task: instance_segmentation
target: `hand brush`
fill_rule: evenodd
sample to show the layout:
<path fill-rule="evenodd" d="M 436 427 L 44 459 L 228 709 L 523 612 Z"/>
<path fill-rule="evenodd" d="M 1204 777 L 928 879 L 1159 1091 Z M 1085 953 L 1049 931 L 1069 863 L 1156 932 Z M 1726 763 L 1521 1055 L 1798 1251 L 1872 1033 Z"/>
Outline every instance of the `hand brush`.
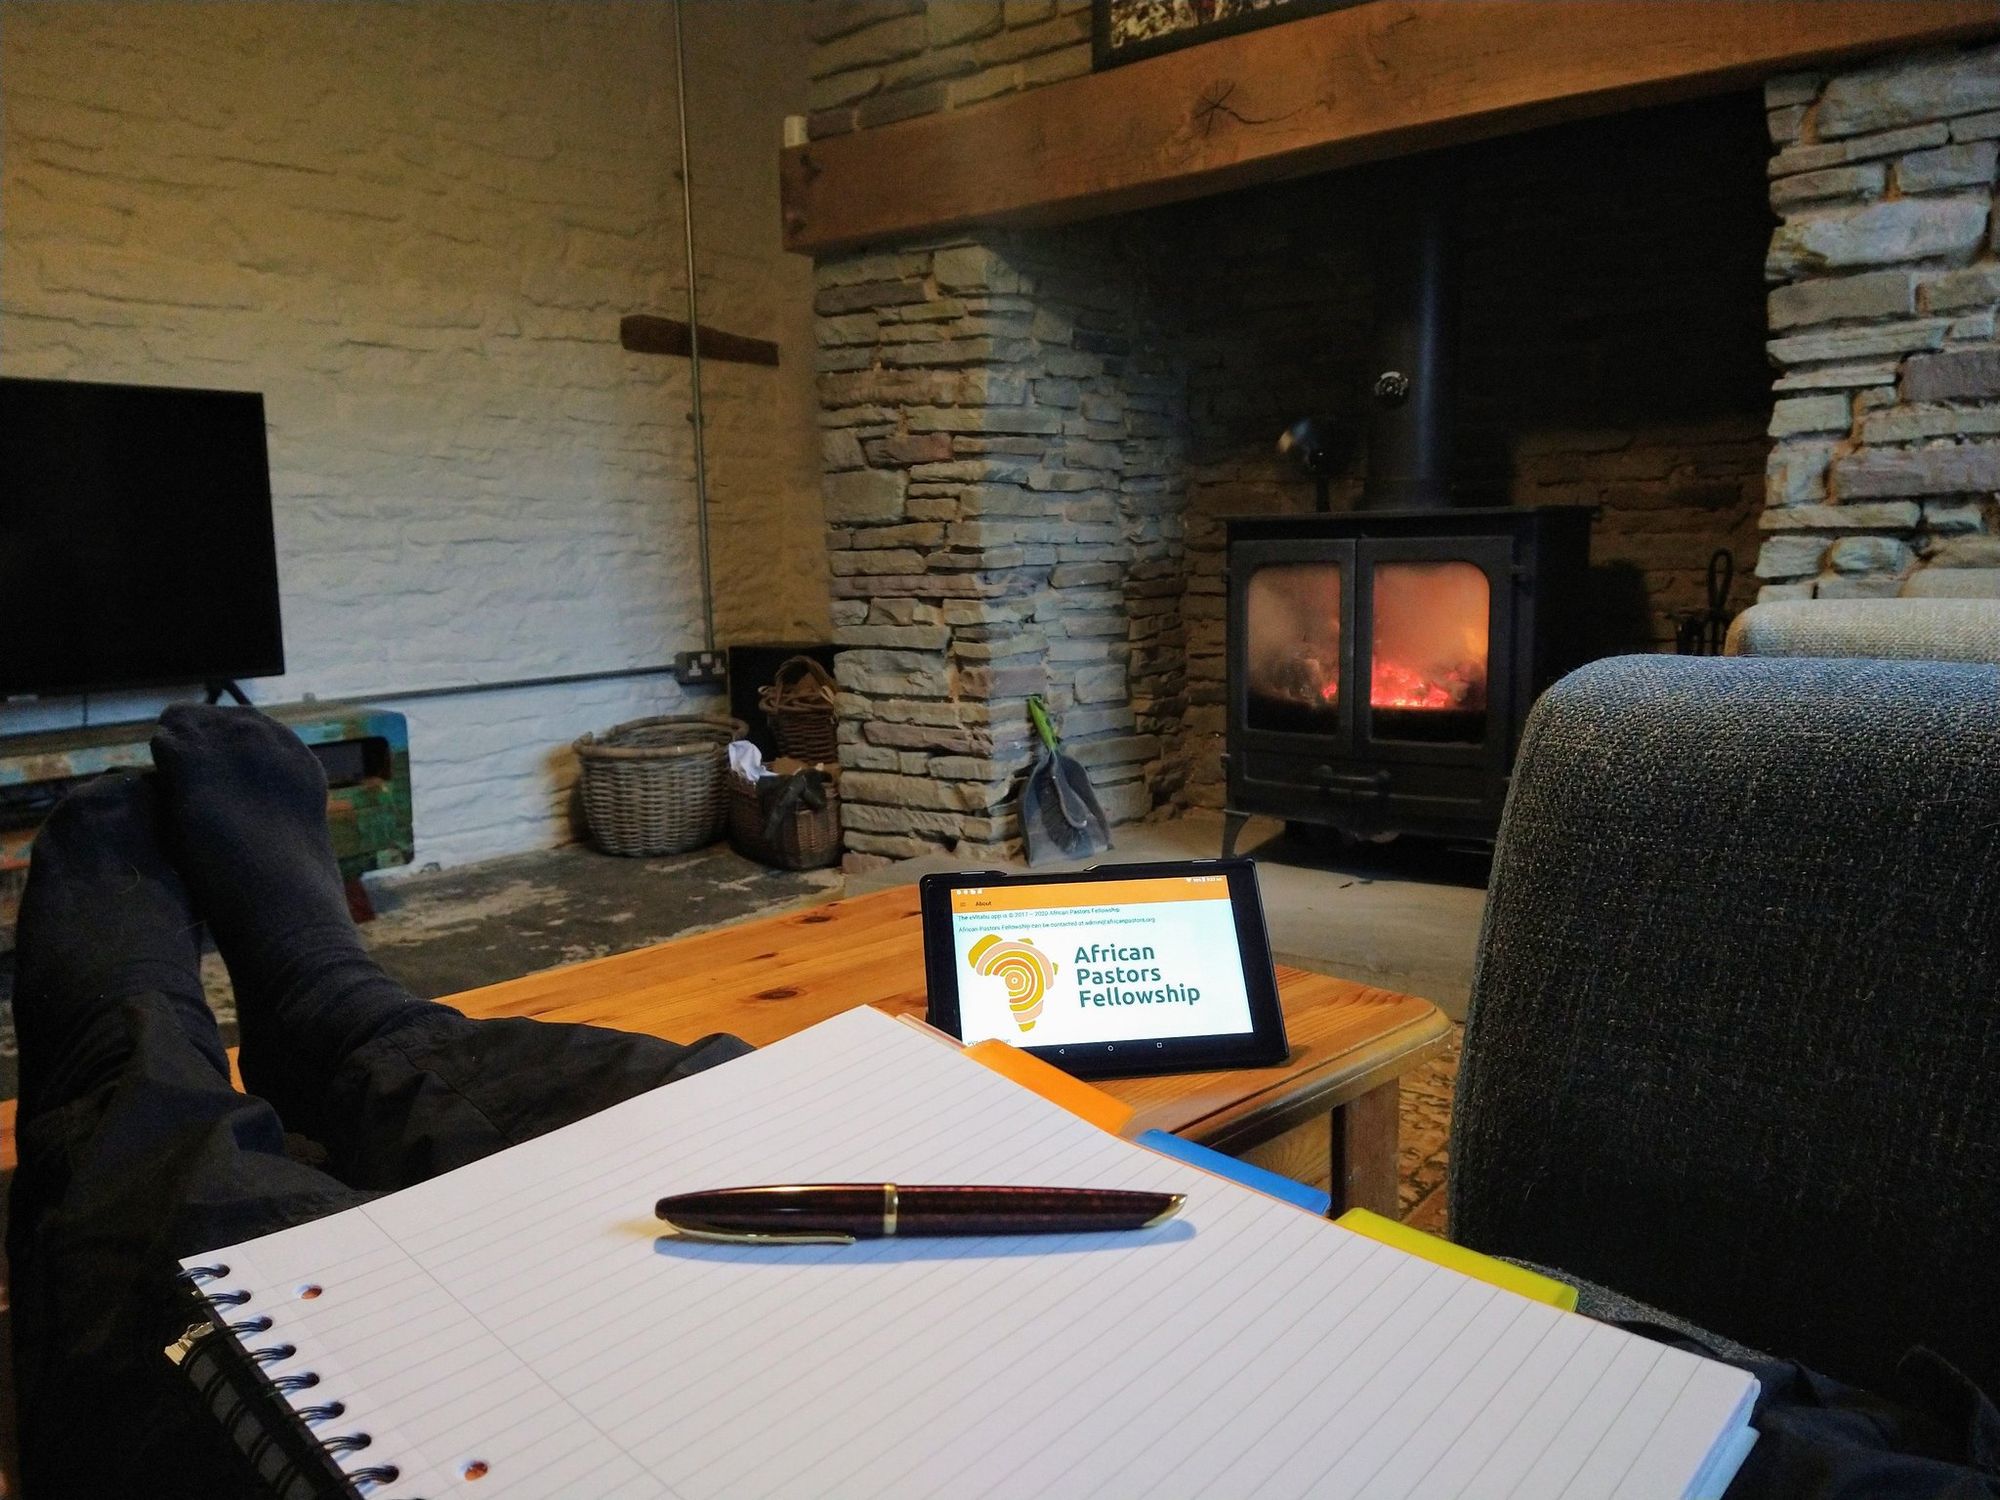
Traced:
<path fill-rule="evenodd" d="M 1111 848 L 1108 822 L 1080 762 L 1063 754 L 1040 697 L 1030 697 L 1027 707 L 1042 743 L 1021 790 L 1021 810 L 1028 861 L 1031 866 L 1056 860 L 1088 857 Z"/>

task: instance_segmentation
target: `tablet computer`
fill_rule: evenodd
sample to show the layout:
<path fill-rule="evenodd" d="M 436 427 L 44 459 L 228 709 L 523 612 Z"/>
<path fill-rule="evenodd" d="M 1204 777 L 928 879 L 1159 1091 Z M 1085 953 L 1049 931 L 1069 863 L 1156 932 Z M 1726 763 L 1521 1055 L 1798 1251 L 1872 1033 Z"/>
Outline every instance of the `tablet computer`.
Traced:
<path fill-rule="evenodd" d="M 979 871 L 925 876 L 920 883 L 929 1022 L 966 1043 L 1001 1039 L 1081 1077 L 1276 1065 L 1287 1059 L 1288 1049 L 1254 865 L 1248 858 L 1102 866 L 1076 873 L 1014 875 Z"/>

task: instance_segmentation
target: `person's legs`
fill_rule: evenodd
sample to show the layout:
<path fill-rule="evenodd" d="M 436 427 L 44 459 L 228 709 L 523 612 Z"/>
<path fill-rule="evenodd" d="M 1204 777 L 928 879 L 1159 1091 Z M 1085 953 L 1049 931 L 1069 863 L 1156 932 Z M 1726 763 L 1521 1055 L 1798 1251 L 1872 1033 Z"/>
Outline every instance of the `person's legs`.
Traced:
<path fill-rule="evenodd" d="M 318 762 L 289 730 L 253 710 L 189 706 L 168 709 L 153 743 L 172 846 L 228 965 L 237 995 L 245 1086 L 271 1100 L 288 1125 L 327 1146 L 331 1170 L 352 1186 L 391 1190 L 453 1168 L 749 1050 L 734 1038 L 713 1037 L 687 1047 L 607 1029 L 523 1020 L 473 1021 L 447 1006 L 418 999 L 384 973 L 366 950 L 348 912 L 325 818 L 326 783 Z"/>
<path fill-rule="evenodd" d="M 351 922 L 326 820 L 326 781 L 317 760 L 294 735 L 257 711 L 178 705 L 164 712 L 151 749 L 162 787 L 166 839 L 225 960 L 236 996 L 242 1044 L 239 1060 L 247 1090 L 270 1100 L 290 1128 L 334 1147 L 343 1120 L 324 1106 L 327 1083 L 347 1057 L 370 1041 L 439 1010 L 391 981 L 366 953 Z"/>
<path fill-rule="evenodd" d="M 224 1496 L 233 1478 L 214 1432 L 193 1417 L 162 1350 L 182 1329 L 174 1278 L 179 1259 L 304 1222 L 487 1154 L 748 1050 L 732 1037 L 683 1046 L 598 1029 L 523 1021 L 479 1022 L 410 995 L 372 963 L 348 919 L 324 824 L 324 778 L 290 732 L 248 710 L 175 710 L 166 715 L 155 748 L 160 777 L 103 779 L 70 796 L 39 832 L 17 933 L 16 1020 L 24 1085 L 8 1238 L 24 1487 L 37 1498 L 121 1493 Z M 272 1100 L 236 1093 L 198 978 L 198 925 L 180 875 L 188 875 L 237 982 L 247 1080 Z M 338 1176 L 304 1167 L 284 1153 L 285 1127 L 321 1135 Z"/>
<path fill-rule="evenodd" d="M 181 1330 L 174 1282 L 179 1258 L 348 1207 L 365 1196 L 286 1157 L 281 1123 L 268 1105 L 235 1091 L 198 975 L 199 927 L 180 881 L 158 844 L 156 790 L 150 778 L 101 779 L 67 798 L 38 834 L 18 927 L 14 1008 L 21 1055 L 22 1092 L 8 1233 L 15 1370 L 24 1489 L 33 1496 L 224 1495 L 232 1473 L 216 1434 L 193 1423 L 162 1350 Z"/>

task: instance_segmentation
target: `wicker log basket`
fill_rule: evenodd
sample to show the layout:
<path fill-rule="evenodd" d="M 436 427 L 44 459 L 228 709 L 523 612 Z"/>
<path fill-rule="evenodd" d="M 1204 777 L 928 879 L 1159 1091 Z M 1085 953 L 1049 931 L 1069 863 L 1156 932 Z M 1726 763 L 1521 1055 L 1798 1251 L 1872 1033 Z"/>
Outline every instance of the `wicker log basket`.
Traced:
<path fill-rule="evenodd" d="M 835 762 L 838 757 L 835 708 L 837 686 L 833 677 L 813 658 L 802 655 L 789 658 L 775 672 L 773 682 L 759 691 L 759 706 L 770 719 L 780 751 L 814 766 Z"/>
<path fill-rule="evenodd" d="M 586 734 L 573 744 L 581 765 L 581 791 L 586 823 L 593 844 L 605 853 L 627 856 L 651 856 L 679 853 L 704 846 L 717 838 L 726 812 L 727 745 L 748 733 L 739 719 L 669 716 L 628 721 L 600 735 Z"/>
<path fill-rule="evenodd" d="M 829 778 L 824 788 L 825 805 L 817 810 L 801 803 L 772 824 L 763 807 L 757 786 L 734 774 L 727 776 L 729 836 L 732 847 L 750 859 L 779 868 L 793 870 L 817 869 L 839 862 L 843 841 L 837 777 Z"/>

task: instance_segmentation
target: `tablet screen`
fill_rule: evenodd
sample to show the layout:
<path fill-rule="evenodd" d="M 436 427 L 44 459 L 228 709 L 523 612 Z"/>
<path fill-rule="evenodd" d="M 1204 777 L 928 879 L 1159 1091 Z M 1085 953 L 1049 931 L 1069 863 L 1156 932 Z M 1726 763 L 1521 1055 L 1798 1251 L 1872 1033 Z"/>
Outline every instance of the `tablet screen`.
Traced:
<path fill-rule="evenodd" d="M 1250 1033 L 1253 1022 L 1227 875 L 1217 874 L 956 888 L 950 892 L 953 947 L 956 955 L 960 1037 L 967 1043 L 996 1038 L 1033 1048 Z"/>

